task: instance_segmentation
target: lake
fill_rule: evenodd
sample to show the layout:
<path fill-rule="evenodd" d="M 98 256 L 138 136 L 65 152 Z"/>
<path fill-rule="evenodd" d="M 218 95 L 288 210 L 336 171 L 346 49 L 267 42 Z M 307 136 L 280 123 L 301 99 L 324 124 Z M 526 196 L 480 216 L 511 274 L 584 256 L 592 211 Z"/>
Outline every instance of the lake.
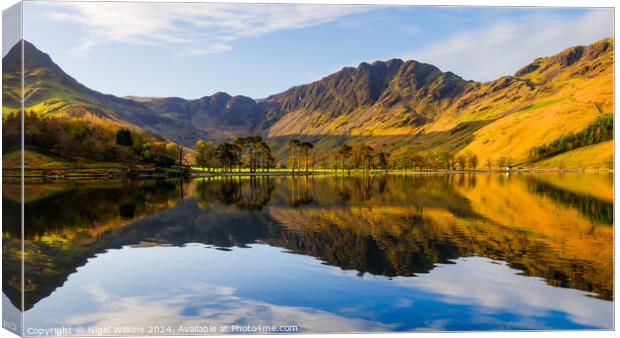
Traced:
<path fill-rule="evenodd" d="M 182 334 L 272 332 L 354 332 L 429 330 L 613 329 L 613 174 L 576 173 L 471 173 L 351 176 L 277 177 L 218 177 L 189 180 L 122 180 L 31 183 L 25 186 L 25 334 L 47 334 L 47 329 L 63 326 L 80 335 L 113 334 Z M 18 265 L 19 236 L 18 203 L 12 197 L 20 187 L 5 183 L 3 189 L 5 282 L 3 303 L 20 304 L 16 270 L 6 265 Z"/>

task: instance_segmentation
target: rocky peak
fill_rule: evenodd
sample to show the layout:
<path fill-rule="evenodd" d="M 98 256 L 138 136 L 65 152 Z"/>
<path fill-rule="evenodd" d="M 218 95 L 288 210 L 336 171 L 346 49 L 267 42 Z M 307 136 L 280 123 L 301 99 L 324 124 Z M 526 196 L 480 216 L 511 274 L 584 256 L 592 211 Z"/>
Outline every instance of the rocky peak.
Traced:
<path fill-rule="evenodd" d="M 593 60 L 608 52 L 613 52 L 613 39 L 604 39 L 587 46 L 576 46 L 568 48 L 557 54 L 548 57 L 536 58 L 533 62 L 522 68 L 515 73 L 515 77 L 523 77 L 535 71 L 542 72 L 554 66 L 558 66 L 561 68 L 566 68 L 578 62 L 586 60 Z"/>

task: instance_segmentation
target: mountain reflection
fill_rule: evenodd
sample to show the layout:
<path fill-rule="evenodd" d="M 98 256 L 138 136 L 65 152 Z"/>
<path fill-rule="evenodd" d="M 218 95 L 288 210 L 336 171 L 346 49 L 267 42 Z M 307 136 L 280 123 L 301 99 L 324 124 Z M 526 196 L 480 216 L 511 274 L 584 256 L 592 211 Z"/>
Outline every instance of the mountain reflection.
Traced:
<path fill-rule="evenodd" d="M 438 265 L 460 257 L 477 255 L 504 261 L 525 275 L 541 277 L 550 285 L 573 288 L 594 293 L 597 298 L 611 300 L 613 293 L 613 199 L 600 192 L 601 188 L 613 190 L 611 175 L 577 174 L 560 179 L 551 176 L 480 174 L 446 175 L 431 174 L 395 176 L 241 177 L 200 178 L 193 181 L 172 180 L 120 181 L 43 184 L 28 184 L 25 189 L 26 210 L 25 229 L 25 310 L 53 292 L 94 255 L 125 246 L 169 245 L 183 246 L 189 243 L 202 243 L 220 248 L 245 247 L 254 243 L 265 243 L 294 253 L 316 257 L 325 263 L 358 273 L 396 277 L 410 277 L 433 270 Z M 3 239 L 5 244 L 4 259 L 4 292 L 14 304 L 20 304 L 19 283 L 11 283 L 15 278 L 7 267 L 17 263 L 19 246 L 19 220 L 5 212 Z M 15 201 L 5 197 L 2 211 L 8 211 L 20 205 Z M 5 183 L 6 196 L 16 187 Z"/>

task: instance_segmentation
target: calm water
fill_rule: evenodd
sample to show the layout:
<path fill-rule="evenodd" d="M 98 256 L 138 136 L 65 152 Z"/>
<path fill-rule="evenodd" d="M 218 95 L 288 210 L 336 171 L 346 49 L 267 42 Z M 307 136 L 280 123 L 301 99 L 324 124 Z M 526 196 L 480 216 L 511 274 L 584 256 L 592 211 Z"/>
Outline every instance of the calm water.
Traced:
<path fill-rule="evenodd" d="M 32 184 L 26 186 L 25 327 L 33 329 L 68 327 L 76 334 L 190 334 L 198 326 L 212 330 L 257 330 L 257 326 L 272 325 L 299 332 L 343 332 L 432 330 L 613 328 L 613 179 L 611 174 L 466 174 L 353 177 L 249 178 L 198 179 L 193 181 L 122 181 Z M 6 248 L 19 248 L 17 221 L 5 216 L 4 240 Z M 9 271 L 5 270 L 4 303 L 19 304 L 19 293 Z M 3 200 L 4 215 L 17 206 L 9 197 Z M 5 249 L 2 258 L 9 262 L 19 256 Z M 18 188 L 5 183 L 6 197 Z"/>

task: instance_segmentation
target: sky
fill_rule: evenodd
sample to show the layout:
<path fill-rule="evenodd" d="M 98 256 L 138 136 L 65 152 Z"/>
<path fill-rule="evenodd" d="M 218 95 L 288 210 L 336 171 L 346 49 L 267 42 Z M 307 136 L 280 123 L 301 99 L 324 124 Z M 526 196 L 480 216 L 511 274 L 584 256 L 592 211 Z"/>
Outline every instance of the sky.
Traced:
<path fill-rule="evenodd" d="M 281 92 L 293 86 L 316 81 L 346 66 L 356 66 L 360 63 L 396 58 L 411 59 L 432 64 L 444 71 L 451 71 L 468 80 L 486 81 L 514 73 L 537 57 L 554 54 L 570 46 L 588 44 L 600 39 L 613 36 L 613 9 L 567 8 L 514 8 L 320 5 L 283 4 L 278 5 L 191 3 L 24 2 L 24 38 L 48 54 L 65 71 L 90 88 L 119 96 L 175 96 L 190 99 L 198 98 L 222 91 L 234 95 L 245 95 L 257 99 Z"/>

